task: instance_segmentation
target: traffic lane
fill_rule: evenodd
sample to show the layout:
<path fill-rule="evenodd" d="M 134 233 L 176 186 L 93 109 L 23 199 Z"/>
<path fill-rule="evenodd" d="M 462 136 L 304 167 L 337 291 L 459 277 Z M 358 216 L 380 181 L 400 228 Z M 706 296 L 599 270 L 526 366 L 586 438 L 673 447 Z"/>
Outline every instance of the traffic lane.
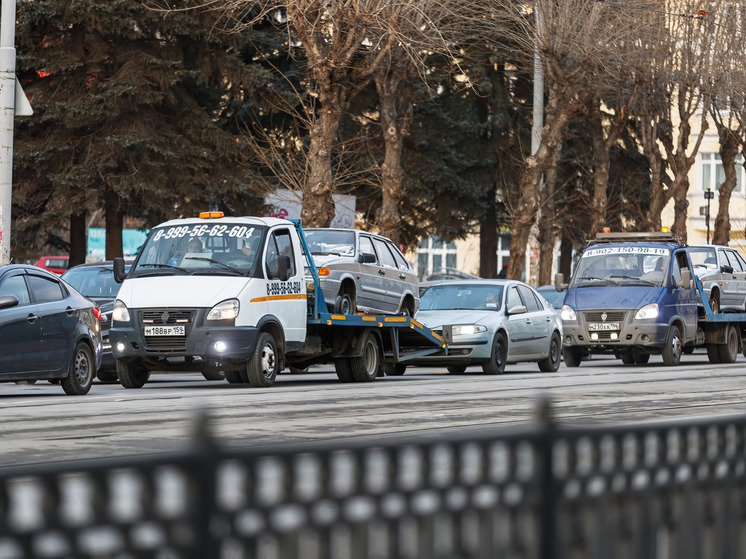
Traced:
<path fill-rule="evenodd" d="M 144 388 L 128 390 L 113 384 L 96 384 L 87 396 L 75 398 L 59 395 L 54 386 L 5 384 L 0 401 L 3 426 L 2 465 L 175 451 L 190 443 L 196 411 L 207 410 L 211 429 L 221 443 L 230 446 L 281 445 L 349 438 L 370 438 L 372 442 L 386 436 L 435 436 L 447 430 L 494 429 L 531 422 L 539 396 L 551 397 L 557 420 L 572 424 L 593 424 L 740 413 L 746 398 L 742 355 L 735 364 L 710 366 L 705 355 L 693 354 L 678 367 L 665 367 L 654 359 L 646 367 L 622 365 L 620 361 L 601 357 L 583 363 L 579 368 L 561 367 L 558 373 L 541 373 L 531 364 L 510 366 L 506 375 L 490 376 L 477 372 L 460 375 L 449 375 L 441 369 L 411 368 L 404 376 L 380 378 L 371 383 L 340 383 L 330 367 L 300 375 L 282 374 L 273 388 L 260 389 L 205 380 L 198 374 L 154 374 Z"/>

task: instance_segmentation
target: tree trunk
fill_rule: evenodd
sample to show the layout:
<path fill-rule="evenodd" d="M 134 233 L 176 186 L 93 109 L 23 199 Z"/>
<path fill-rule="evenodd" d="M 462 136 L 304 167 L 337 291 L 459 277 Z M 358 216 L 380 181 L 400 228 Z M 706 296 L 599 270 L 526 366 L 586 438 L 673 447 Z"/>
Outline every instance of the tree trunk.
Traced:
<path fill-rule="evenodd" d="M 590 233 L 591 237 L 602 230 L 606 223 L 606 215 L 608 202 L 607 195 L 607 189 L 610 163 L 609 148 L 605 136 L 600 107 L 594 106 L 592 110 L 592 115 L 590 120 L 593 145 L 594 165 L 593 188 L 593 196 L 590 210 L 591 220 Z"/>
<path fill-rule="evenodd" d="M 86 218 L 86 212 L 85 210 L 72 214 L 70 218 L 70 242 L 69 267 L 84 263 L 86 259 L 87 251 Z"/>
<path fill-rule="evenodd" d="M 535 221 L 539 205 L 538 203 L 540 183 L 542 176 L 550 165 L 555 164 L 561 147 L 565 129 L 575 109 L 575 102 L 565 100 L 561 102 L 557 99 L 558 95 L 550 90 L 546 119 L 546 123 L 542 132 L 542 141 L 535 155 L 528 157 L 524 172 L 520 180 L 520 199 L 512 221 L 512 234 L 510 254 L 510 260 L 507 277 L 514 279 L 520 279 L 523 270 L 527 245 L 531 228 Z"/>
<path fill-rule="evenodd" d="M 539 247 L 539 270 L 538 285 L 551 284 L 552 272 L 556 242 L 554 231 L 555 214 L 554 209 L 554 185 L 556 178 L 556 166 L 559 155 L 558 149 L 554 158 L 546 168 L 541 195 L 541 206 L 539 216 L 539 231 L 538 235 Z"/>
<path fill-rule="evenodd" d="M 688 175 L 681 175 L 674 180 L 674 221 L 670 231 L 681 240 L 685 244 L 687 240 L 687 226 L 686 222 L 688 213 L 688 207 L 689 203 L 687 199 L 687 194 L 689 186 Z"/>
<path fill-rule="evenodd" d="M 339 107 L 335 104 L 335 98 L 331 93 L 320 95 L 321 108 L 316 115 L 310 130 L 310 143 L 308 155 L 309 173 L 308 181 L 304 189 L 303 198 L 302 223 L 306 227 L 328 227 L 334 219 L 335 211 L 333 196 L 334 190 L 332 167 L 332 155 L 334 143 L 338 132 L 339 122 L 341 115 Z"/>
<path fill-rule="evenodd" d="M 719 125 L 718 129 L 720 140 L 720 154 L 725 176 L 725 180 L 719 189 L 718 196 L 718 209 L 715 221 L 712 239 L 712 243 L 718 245 L 728 245 L 730 238 L 730 229 L 729 206 L 732 192 L 737 183 L 737 176 L 736 172 L 735 159 L 738 152 L 738 142 L 731 130 L 724 126 Z"/>
<path fill-rule="evenodd" d="M 497 264 L 498 233 L 497 214 L 495 204 L 495 185 L 488 193 L 488 198 L 485 202 L 485 213 L 484 218 L 480 225 L 479 245 L 480 253 L 479 276 L 483 278 L 494 278 L 498 275 Z"/>
<path fill-rule="evenodd" d="M 123 214 L 119 197 L 111 189 L 107 189 L 104 198 L 104 215 L 106 226 L 105 251 L 105 256 L 106 260 L 111 260 L 114 258 L 123 256 L 123 243 L 122 239 L 123 227 Z"/>
<path fill-rule="evenodd" d="M 397 245 L 401 244 L 402 236 L 400 203 L 403 196 L 403 171 L 401 163 L 404 137 L 408 134 L 412 113 L 411 103 L 409 97 L 409 88 L 406 82 L 406 72 L 393 70 L 388 72 L 379 72 L 375 77 L 375 83 L 380 103 L 380 119 L 385 149 L 384 161 L 381 167 L 382 173 L 382 205 L 377 221 L 381 234 L 389 238 Z"/>

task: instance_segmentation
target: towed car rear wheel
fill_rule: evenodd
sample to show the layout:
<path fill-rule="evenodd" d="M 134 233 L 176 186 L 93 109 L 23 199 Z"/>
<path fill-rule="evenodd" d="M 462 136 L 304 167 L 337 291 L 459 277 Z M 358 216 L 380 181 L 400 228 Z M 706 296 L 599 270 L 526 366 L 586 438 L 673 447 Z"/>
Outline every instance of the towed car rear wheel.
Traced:
<path fill-rule="evenodd" d="M 95 373 L 95 362 L 91 351 L 88 345 L 84 342 L 79 342 L 76 346 L 69 366 L 67 376 L 61 380 L 61 384 L 65 393 L 69 395 L 84 395 L 88 393 L 91 387 Z"/>

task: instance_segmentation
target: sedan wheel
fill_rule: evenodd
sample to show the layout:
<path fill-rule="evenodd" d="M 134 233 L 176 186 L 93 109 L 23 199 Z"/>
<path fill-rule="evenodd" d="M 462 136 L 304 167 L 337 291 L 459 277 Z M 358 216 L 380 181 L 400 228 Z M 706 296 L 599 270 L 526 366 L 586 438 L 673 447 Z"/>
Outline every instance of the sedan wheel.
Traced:
<path fill-rule="evenodd" d="M 493 375 L 504 373 L 508 351 L 507 343 L 503 332 L 497 332 L 493 339 L 492 351 L 490 359 L 484 362 L 482 366 L 484 373 Z"/>
<path fill-rule="evenodd" d="M 539 367 L 542 372 L 555 372 L 560 368 L 561 354 L 561 339 L 558 333 L 556 331 L 552 336 L 549 348 L 549 355 L 543 360 L 538 362 Z"/>
<path fill-rule="evenodd" d="M 88 393 L 91 387 L 95 373 L 95 369 L 93 355 L 88 345 L 84 342 L 79 342 L 75 348 L 68 370 L 67 376 L 61 380 L 61 384 L 65 393 L 69 395 L 84 395 Z"/>

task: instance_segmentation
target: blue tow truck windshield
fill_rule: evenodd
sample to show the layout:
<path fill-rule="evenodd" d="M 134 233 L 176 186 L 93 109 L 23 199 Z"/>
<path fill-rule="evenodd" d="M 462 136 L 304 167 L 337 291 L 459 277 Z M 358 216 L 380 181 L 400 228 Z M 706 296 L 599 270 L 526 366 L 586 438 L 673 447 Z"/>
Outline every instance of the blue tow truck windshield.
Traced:
<path fill-rule="evenodd" d="M 665 248 L 649 246 L 600 246 L 587 249 L 583 252 L 569 287 L 578 288 L 617 285 L 663 286 L 671 259 L 671 251 Z"/>

